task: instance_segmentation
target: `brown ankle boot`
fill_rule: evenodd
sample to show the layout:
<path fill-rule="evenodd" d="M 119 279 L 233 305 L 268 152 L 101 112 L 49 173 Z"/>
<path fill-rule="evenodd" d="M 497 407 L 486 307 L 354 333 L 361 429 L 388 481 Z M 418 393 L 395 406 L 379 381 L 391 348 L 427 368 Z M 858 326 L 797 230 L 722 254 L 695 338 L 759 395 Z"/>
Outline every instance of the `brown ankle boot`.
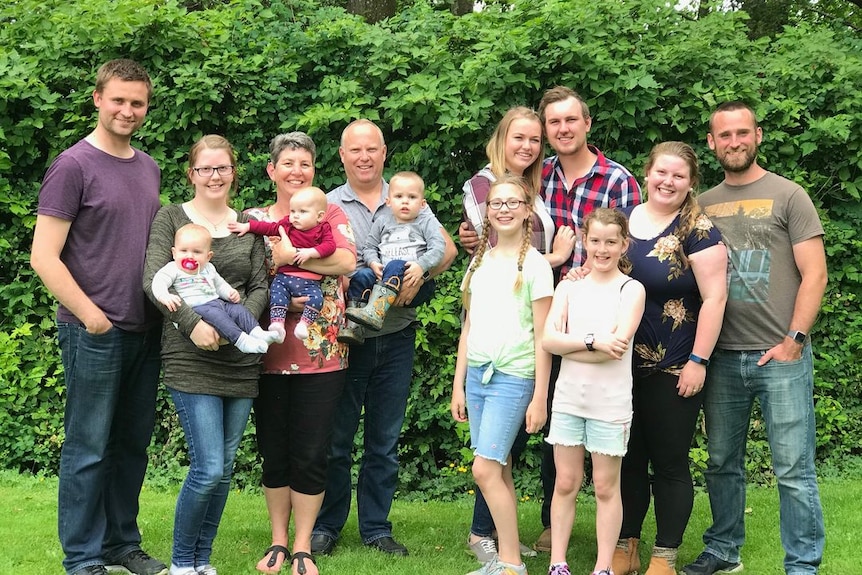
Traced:
<path fill-rule="evenodd" d="M 637 551 L 639 539 L 635 538 L 619 539 L 614 552 L 612 562 L 612 570 L 615 575 L 636 575 L 640 569 L 640 560 Z"/>
<path fill-rule="evenodd" d="M 650 563 L 645 575 L 676 575 L 675 565 L 678 549 L 674 548 L 654 547 L 651 558 Z"/>

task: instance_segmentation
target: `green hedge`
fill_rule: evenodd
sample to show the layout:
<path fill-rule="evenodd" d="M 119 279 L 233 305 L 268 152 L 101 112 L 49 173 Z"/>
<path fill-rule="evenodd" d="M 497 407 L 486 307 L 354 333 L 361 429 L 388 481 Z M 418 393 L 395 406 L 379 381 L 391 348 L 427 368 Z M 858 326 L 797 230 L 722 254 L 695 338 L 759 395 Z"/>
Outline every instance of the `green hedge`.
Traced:
<path fill-rule="evenodd" d="M 862 324 L 858 311 L 862 248 L 857 222 L 862 221 L 862 100 L 858 88 L 862 70 L 860 38 L 849 30 L 798 26 L 773 39 L 748 40 L 743 13 L 716 13 L 702 19 L 668 8 L 663 0 L 515 2 L 511 9 L 493 8 L 459 17 L 418 4 L 374 26 L 337 9 L 305 0 L 234 0 L 216 8 L 190 12 L 174 0 L 17 0 L 0 6 L 0 395 L 0 458 L 8 468 L 55 473 L 62 439 L 63 378 L 53 328 L 53 302 L 27 264 L 40 180 L 52 157 L 93 129 L 91 94 L 96 67 L 111 57 L 132 57 L 147 66 L 157 88 L 148 121 L 134 142 L 157 159 L 163 170 L 163 203 L 181 201 L 190 197 L 183 173 L 188 146 L 206 132 L 225 134 L 240 151 L 240 187 L 234 203 L 239 208 L 271 201 L 274 191 L 264 171 L 268 140 L 279 131 L 306 130 L 319 146 L 317 184 L 328 190 L 344 181 L 337 150 L 341 130 L 352 118 L 365 117 L 377 121 L 386 134 L 389 152 L 387 175 L 404 168 L 418 171 L 429 184 L 428 200 L 453 235 L 460 217 L 461 184 L 484 163 L 484 145 L 503 112 L 514 104 L 536 105 L 546 87 L 569 84 L 586 96 L 594 115 L 591 141 L 639 175 L 649 148 L 660 140 L 679 139 L 693 144 L 701 156 L 707 185 L 720 181 L 720 169 L 704 142 L 710 109 L 726 98 L 752 100 L 765 129 L 762 164 L 805 185 L 823 213 L 831 279 L 821 318 L 815 329 L 819 460 L 836 461 L 862 452 L 862 393 L 859 362 Z M 422 324 L 402 450 L 402 496 L 448 497 L 468 489 L 466 426 L 453 424 L 447 406 L 459 325 L 458 284 L 465 264 L 463 256 L 442 278 L 436 299 L 419 313 Z M 164 393 L 152 457 L 159 474 L 168 479 L 181 476 L 183 437 Z M 749 471 L 759 481 L 769 481 L 769 459 L 762 427 L 754 420 Z M 239 483 L 256 485 L 260 471 L 250 425 L 238 459 Z M 526 493 L 537 493 L 538 454 L 532 449 L 518 478 Z M 704 437 L 699 433 L 692 454 L 697 470 L 704 468 Z"/>

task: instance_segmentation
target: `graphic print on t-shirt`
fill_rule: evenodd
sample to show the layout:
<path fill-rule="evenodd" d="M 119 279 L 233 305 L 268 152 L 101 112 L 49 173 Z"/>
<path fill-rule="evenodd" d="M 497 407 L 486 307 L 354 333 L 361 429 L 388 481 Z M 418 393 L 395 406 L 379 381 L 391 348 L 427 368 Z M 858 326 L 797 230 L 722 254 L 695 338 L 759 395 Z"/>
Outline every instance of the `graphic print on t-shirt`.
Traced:
<path fill-rule="evenodd" d="M 419 257 L 419 251 L 420 247 L 424 247 L 426 243 L 419 233 L 410 224 L 399 224 L 381 234 L 381 239 L 379 248 L 381 260 L 384 265 L 393 260 L 416 261 Z"/>
<path fill-rule="evenodd" d="M 774 200 L 763 199 L 728 202 L 705 207 L 706 213 L 721 230 L 724 241 L 728 247 L 730 260 L 728 270 L 728 300 L 757 303 L 768 302 L 771 259 L 769 250 L 771 234 L 770 223 Z"/>

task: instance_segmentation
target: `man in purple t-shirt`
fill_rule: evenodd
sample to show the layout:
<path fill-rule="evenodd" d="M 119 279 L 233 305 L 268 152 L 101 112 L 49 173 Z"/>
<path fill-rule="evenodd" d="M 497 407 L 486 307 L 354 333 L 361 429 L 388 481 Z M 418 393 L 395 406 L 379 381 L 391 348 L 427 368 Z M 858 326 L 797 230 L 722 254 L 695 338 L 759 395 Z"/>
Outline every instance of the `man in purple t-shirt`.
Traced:
<path fill-rule="evenodd" d="M 57 314 L 58 334 L 66 380 L 65 439 L 61 454 L 58 505 L 59 538 L 65 555 L 63 566 L 69 575 L 104 575 L 108 564 L 117 564 L 138 575 L 167 575 L 166 565 L 142 551 L 137 519 L 139 495 L 147 465 L 147 450 L 154 426 L 156 392 L 160 367 L 159 348 L 161 320 L 143 292 L 143 268 L 150 226 L 159 206 L 160 169 L 150 156 L 130 146 L 131 135 L 143 124 L 153 89 L 148 73 L 132 60 L 110 60 L 99 69 L 92 100 L 99 113 L 96 127 L 88 136 L 60 154 L 49 167 L 41 186 L 30 264 L 59 303 Z"/>

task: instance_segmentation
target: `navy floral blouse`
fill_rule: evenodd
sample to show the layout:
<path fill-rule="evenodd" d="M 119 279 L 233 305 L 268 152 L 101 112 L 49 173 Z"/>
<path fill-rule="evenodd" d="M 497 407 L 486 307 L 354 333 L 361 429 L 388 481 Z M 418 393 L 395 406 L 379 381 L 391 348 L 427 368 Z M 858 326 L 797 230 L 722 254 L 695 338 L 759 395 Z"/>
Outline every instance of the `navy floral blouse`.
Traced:
<path fill-rule="evenodd" d="M 646 303 L 642 321 L 636 333 L 633 361 L 636 370 L 652 371 L 659 370 L 678 375 L 692 351 L 696 332 L 696 323 L 701 304 L 701 298 L 691 266 L 685 267 L 679 256 L 678 249 L 681 243 L 686 256 L 721 243 L 721 235 L 706 215 L 700 214 L 697 219 L 696 224 L 686 238 L 679 238 L 679 215 L 657 237 L 645 239 L 632 237 L 627 254 L 633 265 L 632 271 L 629 275 L 643 284 L 646 291 Z M 634 206 L 622 209 L 628 218 Z"/>

